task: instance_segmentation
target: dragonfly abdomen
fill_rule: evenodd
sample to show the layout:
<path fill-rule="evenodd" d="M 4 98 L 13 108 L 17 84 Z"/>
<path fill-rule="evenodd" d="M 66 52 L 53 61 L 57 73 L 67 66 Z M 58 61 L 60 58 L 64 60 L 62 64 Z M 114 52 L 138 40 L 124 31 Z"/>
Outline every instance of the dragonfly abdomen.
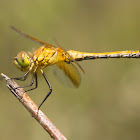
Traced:
<path fill-rule="evenodd" d="M 76 51 L 70 50 L 71 51 L 67 51 L 73 58 L 74 59 L 77 61 L 87 60 L 91 59 L 104 58 L 140 58 L 140 52 L 138 51 L 131 51 L 133 50 L 123 51 L 110 52 L 96 53 L 89 53 Z"/>

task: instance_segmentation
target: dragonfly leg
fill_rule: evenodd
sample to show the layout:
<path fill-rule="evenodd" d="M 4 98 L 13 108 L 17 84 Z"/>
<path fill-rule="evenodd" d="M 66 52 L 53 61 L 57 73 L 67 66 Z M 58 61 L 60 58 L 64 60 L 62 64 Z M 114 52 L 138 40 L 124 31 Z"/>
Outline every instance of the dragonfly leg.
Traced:
<path fill-rule="evenodd" d="M 20 80 L 21 81 L 25 81 L 30 71 L 29 69 L 22 77 L 10 78 L 11 79 Z"/>
<path fill-rule="evenodd" d="M 36 72 L 34 73 L 31 84 L 29 86 L 32 86 L 34 82 L 34 79 L 35 79 L 35 87 L 27 90 L 25 92 L 30 91 L 36 89 L 38 87 L 37 74 Z M 33 78 L 35 78 L 33 79 Z"/>
<path fill-rule="evenodd" d="M 48 85 L 50 90 L 40 105 L 39 104 L 38 111 L 42 105 L 46 100 L 48 98 L 52 91 L 52 88 L 45 74 L 41 68 L 41 72 L 43 76 L 44 77 L 46 82 L 47 82 Z"/>
<path fill-rule="evenodd" d="M 34 81 L 35 78 L 35 87 L 25 91 L 26 92 L 37 88 L 38 85 L 37 80 L 37 74 L 35 73 L 33 73 L 32 80 L 30 84 L 25 86 L 16 87 L 15 89 L 21 88 L 30 87 L 33 85 Z"/>

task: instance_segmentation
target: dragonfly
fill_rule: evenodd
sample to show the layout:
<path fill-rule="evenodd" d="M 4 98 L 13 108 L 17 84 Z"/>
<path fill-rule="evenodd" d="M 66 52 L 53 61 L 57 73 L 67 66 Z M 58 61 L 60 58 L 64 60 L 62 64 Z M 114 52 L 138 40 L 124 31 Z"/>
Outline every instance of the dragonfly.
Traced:
<path fill-rule="evenodd" d="M 44 78 L 49 88 L 49 91 L 44 99 L 41 103 L 38 108 L 39 109 L 49 96 L 52 92 L 52 87 L 44 72 L 44 68 L 49 67 L 47 66 L 57 65 L 65 74 L 70 80 L 72 84 L 76 87 L 79 87 L 81 80 L 80 72 L 79 72 L 78 68 L 84 73 L 85 73 L 83 69 L 79 64 L 78 61 L 94 59 L 109 58 L 140 58 L 140 52 L 138 51 L 127 50 L 127 51 L 106 52 L 100 53 L 90 53 L 77 51 L 71 50 L 66 51 L 58 45 L 56 46 L 47 43 L 34 37 L 28 35 L 24 33 L 12 26 L 11 27 L 12 29 L 22 36 L 40 44 L 42 46 L 32 53 L 30 51 L 29 53 L 22 51 L 17 54 L 13 61 L 16 67 L 22 71 L 25 72 L 23 76 L 14 78 L 10 78 L 13 79 L 18 80 L 25 81 L 29 74 L 31 73 L 32 75 L 32 80 L 30 84 L 29 85 L 17 87 L 18 88 L 31 87 L 30 89 L 26 90 L 26 92 L 29 91 L 36 89 L 38 86 L 38 82 L 37 75 L 39 71 L 40 71 Z M 34 87 L 31 86 L 35 83 Z"/>

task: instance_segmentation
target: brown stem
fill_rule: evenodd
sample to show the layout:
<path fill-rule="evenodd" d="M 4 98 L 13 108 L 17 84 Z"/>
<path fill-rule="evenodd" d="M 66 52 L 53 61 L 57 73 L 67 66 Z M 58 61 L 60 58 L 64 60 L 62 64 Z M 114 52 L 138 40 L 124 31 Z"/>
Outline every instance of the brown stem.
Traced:
<path fill-rule="evenodd" d="M 50 135 L 53 139 L 58 140 L 67 140 L 64 136 L 56 127 L 48 118 L 41 110 L 38 110 L 38 107 L 25 92 L 23 89 L 24 88 L 15 89 L 16 87 L 20 87 L 19 86 L 16 82 L 12 80 L 8 77 L 2 73 L 1 72 L 2 77 L 4 77 L 7 83 L 7 86 L 9 89 L 16 97 L 24 106 L 31 114 L 31 116 L 35 118 L 40 124 Z"/>

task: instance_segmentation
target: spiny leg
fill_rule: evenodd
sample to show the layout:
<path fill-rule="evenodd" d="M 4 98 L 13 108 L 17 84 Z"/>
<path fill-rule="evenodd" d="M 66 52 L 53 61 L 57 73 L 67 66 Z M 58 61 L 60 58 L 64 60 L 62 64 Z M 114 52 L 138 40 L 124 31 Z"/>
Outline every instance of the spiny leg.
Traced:
<path fill-rule="evenodd" d="M 21 81 L 25 81 L 30 71 L 29 69 L 25 74 L 21 77 L 9 78 L 11 79 L 20 80 Z"/>
<path fill-rule="evenodd" d="M 37 88 L 38 84 L 37 81 L 37 76 L 36 72 L 34 72 L 32 78 L 31 83 L 29 85 L 17 87 L 15 89 L 21 88 L 30 87 L 34 84 L 34 78 L 35 80 L 35 87 L 27 90 L 25 92 L 32 90 Z"/>
<path fill-rule="evenodd" d="M 40 105 L 39 104 L 38 111 L 42 105 L 49 96 L 51 94 L 52 90 L 52 88 L 45 74 L 41 68 L 41 72 L 43 76 L 44 77 L 46 82 L 47 82 L 48 85 L 50 90 L 49 92 L 44 99 Z"/>
<path fill-rule="evenodd" d="M 29 85 L 32 86 L 34 82 L 34 78 L 35 80 L 35 87 L 27 90 L 24 92 L 26 92 L 36 89 L 38 86 L 37 75 L 36 71 L 33 75 L 31 84 Z"/>

